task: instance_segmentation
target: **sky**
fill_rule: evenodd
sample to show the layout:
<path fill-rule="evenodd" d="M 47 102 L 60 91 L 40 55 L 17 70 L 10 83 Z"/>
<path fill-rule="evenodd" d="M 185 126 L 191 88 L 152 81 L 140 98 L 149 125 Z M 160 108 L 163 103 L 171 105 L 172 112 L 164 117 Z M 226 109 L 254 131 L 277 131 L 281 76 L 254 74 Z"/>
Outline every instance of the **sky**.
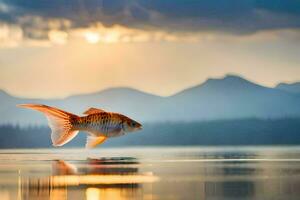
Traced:
<path fill-rule="evenodd" d="M 253 0 L 138 0 L 36 0 L 27 1 L 21 0 L 0 0 L 0 88 L 15 96 L 35 98 L 62 98 L 70 95 L 94 92 L 113 87 L 130 87 L 155 94 L 165 96 L 171 95 L 181 90 L 204 82 L 207 78 L 224 76 L 228 74 L 238 75 L 265 86 L 272 87 L 281 82 L 289 82 L 300 81 L 300 2 L 296 0 L 275 0 L 271 1 Z"/>

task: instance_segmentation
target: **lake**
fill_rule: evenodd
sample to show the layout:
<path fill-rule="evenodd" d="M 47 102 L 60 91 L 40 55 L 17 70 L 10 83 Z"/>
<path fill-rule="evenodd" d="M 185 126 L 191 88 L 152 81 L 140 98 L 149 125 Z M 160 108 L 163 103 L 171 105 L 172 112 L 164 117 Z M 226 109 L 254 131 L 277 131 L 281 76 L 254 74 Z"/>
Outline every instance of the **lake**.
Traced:
<path fill-rule="evenodd" d="M 32 200 L 55 199 L 61 200 L 66 199 L 82 199 L 93 200 L 114 199 L 118 200 L 135 199 L 155 200 L 160 199 L 207 199 L 211 200 L 226 199 L 262 199 L 266 200 L 287 199 L 291 200 L 300 198 L 300 147 L 281 147 L 277 146 L 259 147 L 241 147 L 173 147 L 100 148 L 92 150 L 78 149 L 26 149 L 0 150 L 0 194 L 1 200 L 28 199 Z"/>

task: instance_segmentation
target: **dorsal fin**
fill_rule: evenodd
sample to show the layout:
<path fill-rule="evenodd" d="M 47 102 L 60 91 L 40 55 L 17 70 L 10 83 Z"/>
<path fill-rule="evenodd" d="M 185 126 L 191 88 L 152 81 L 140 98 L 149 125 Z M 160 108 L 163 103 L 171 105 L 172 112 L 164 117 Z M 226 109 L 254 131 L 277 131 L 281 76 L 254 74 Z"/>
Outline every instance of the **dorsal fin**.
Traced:
<path fill-rule="evenodd" d="M 90 108 L 83 113 L 83 114 L 87 114 L 86 115 L 98 113 L 105 112 L 104 110 L 96 108 L 90 107 L 92 108 Z"/>

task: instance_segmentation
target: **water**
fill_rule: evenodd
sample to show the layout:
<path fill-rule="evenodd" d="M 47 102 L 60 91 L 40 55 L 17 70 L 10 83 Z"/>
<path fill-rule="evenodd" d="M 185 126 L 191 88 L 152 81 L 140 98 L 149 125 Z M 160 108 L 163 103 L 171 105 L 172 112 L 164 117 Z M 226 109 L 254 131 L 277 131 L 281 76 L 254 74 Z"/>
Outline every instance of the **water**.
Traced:
<path fill-rule="evenodd" d="M 0 150 L 0 200 L 15 199 L 42 199 L 82 199 L 93 200 L 114 199 L 118 200 L 135 199 L 164 199 L 207 199 L 211 200 L 224 199 L 262 199 L 266 200 L 287 199 L 291 200 L 300 198 L 300 147 L 204 147 L 198 148 L 192 147 L 156 148 L 129 148 L 99 149 L 88 151 L 81 149 L 68 149 Z"/>

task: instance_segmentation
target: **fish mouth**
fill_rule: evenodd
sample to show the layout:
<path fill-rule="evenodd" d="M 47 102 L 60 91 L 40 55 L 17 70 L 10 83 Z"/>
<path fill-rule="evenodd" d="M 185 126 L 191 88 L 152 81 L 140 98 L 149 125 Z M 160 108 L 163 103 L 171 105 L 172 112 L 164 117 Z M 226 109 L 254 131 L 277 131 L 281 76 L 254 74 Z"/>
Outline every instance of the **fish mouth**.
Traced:
<path fill-rule="evenodd" d="M 141 125 L 137 127 L 137 130 L 142 130 L 143 129 L 142 125 Z"/>

